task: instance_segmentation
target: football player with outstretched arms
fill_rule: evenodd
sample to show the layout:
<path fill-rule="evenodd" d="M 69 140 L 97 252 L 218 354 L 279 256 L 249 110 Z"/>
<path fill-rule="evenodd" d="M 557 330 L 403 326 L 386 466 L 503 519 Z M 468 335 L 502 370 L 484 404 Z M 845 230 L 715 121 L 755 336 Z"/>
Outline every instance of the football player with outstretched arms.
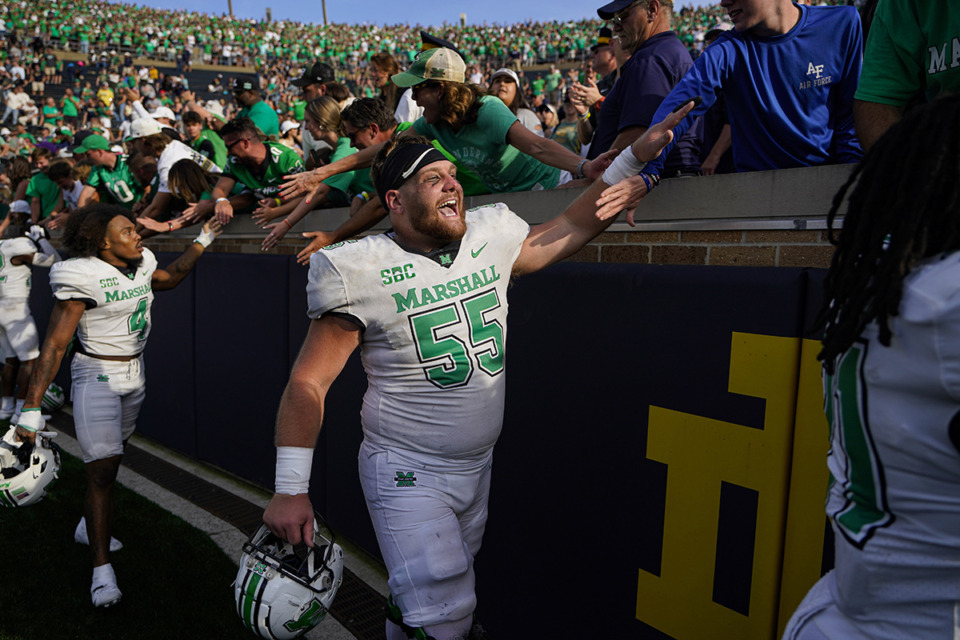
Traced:
<path fill-rule="evenodd" d="M 17 428 L 17 438 L 33 443 L 44 426 L 39 404 L 57 372 L 68 344 L 76 333 L 79 346 L 71 364 L 73 409 L 76 432 L 88 473 L 85 515 L 75 534 L 76 541 L 91 544 L 93 567 L 91 596 L 94 606 L 105 607 L 116 603 L 121 597 L 107 551 L 120 545 L 110 538 L 113 509 L 113 488 L 125 444 L 134 431 L 136 419 L 146 391 L 142 355 L 151 327 L 151 308 L 154 290 L 173 289 L 188 275 L 204 251 L 219 232 L 207 225 L 186 252 L 165 268 L 158 268 L 153 252 L 143 246 L 129 210 L 113 205 L 92 205 L 70 215 L 62 241 L 74 257 L 53 265 L 50 278 L 55 304 L 45 340 L 33 372 Z"/>
<path fill-rule="evenodd" d="M 387 631 L 388 640 L 411 637 L 451 640 L 469 637 L 475 605 L 473 558 L 479 548 L 486 521 L 492 451 L 502 426 L 507 289 L 510 278 L 539 270 L 573 254 L 610 224 L 595 217 L 601 190 L 637 171 L 672 139 L 672 127 L 693 107 L 692 103 L 651 128 L 561 215 L 532 229 L 502 203 L 465 211 L 455 166 L 423 139 L 402 137 L 389 152 L 379 153 L 372 172 L 378 194 L 389 210 L 394 231 L 322 249 L 312 257 L 307 294 L 311 324 L 277 412 L 276 492 L 263 517 L 272 532 L 291 542 L 312 541 L 314 515 L 308 492 L 314 448 L 321 426 L 327 391 L 358 345 L 369 382 L 361 413 L 364 437 L 359 464 L 363 490 L 387 567 L 392 595 Z"/>

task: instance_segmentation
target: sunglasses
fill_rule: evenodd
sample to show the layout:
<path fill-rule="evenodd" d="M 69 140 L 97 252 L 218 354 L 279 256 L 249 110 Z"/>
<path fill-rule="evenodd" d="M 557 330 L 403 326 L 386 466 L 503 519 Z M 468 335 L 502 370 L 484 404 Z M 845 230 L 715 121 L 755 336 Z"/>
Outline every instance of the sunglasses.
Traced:
<path fill-rule="evenodd" d="M 627 18 L 634 8 L 639 4 L 642 3 L 638 0 L 627 7 L 621 10 L 614 14 L 611 20 L 614 24 L 618 26 L 622 26 L 623 20 Z"/>
<path fill-rule="evenodd" d="M 232 149 L 238 144 L 245 141 L 250 140 L 247 138 L 240 138 L 235 141 L 231 143 L 226 145 L 226 150 L 227 148 L 228 153 L 232 153 Z"/>

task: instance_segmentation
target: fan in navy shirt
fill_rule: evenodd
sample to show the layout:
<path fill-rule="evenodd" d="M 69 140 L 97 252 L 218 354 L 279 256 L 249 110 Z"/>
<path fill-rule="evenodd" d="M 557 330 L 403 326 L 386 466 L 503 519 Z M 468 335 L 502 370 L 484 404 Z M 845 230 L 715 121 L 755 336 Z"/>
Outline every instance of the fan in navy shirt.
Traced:
<path fill-rule="evenodd" d="M 597 130 L 588 154 L 591 160 L 611 148 L 625 149 L 653 123 L 660 120 L 653 119 L 658 107 L 693 64 L 691 56 L 671 28 L 672 0 L 617 0 L 597 9 L 601 18 L 612 21 L 614 35 L 619 37 L 622 48 L 631 55 L 620 71 L 620 77 L 597 112 Z M 700 125 L 695 125 L 674 145 L 666 160 L 665 175 L 699 174 L 699 153 Z"/>

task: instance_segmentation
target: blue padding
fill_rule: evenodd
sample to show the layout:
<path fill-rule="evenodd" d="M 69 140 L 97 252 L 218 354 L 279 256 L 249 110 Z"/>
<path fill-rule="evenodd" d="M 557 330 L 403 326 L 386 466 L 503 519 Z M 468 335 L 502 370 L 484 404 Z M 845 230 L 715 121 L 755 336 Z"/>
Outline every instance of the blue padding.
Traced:
<path fill-rule="evenodd" d="M 196 273 L 191 273 L 174 290 L 156 291 L 152 311 L 152 327 L 145 354 L 145 364 L 147 383 L 146 397 L 138 419 L 138 433 L 160 441 L 166 446 L 191 456 L 199 456 L 196 439 L 197 429 L 195 363 L 197 359 L 196 339 Z M 181 254 L 164 253 L 156 256 L 162 269 Z"/>
<path fill-rule="evenodd" d="M 288 256 L 209 254 L 196 267 L 196 341 L 199 351 L 196 359 L 197 401 L 197 449 L 199 457 L 266 487 L 272 487 L 275 463 L 273 440 L 276 410 L 289 374 L 288 347 Z"/>

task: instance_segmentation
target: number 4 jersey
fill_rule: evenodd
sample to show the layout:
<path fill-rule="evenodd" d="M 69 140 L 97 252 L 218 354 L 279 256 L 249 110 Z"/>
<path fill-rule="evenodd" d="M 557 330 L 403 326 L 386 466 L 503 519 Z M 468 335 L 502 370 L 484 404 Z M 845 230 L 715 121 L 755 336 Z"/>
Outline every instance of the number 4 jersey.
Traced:
<path fill-rule="evenodd" d="M 312 256 L 308 288 L 309 317 L 316 319 L 328 313 L 348 317 L 362 327 L 361 356 L 369 380 L 361 414 L 365 438 L 377 444 L 441 456 L 480 457 L 495 444 L 502 425 L 504 396 L 504 348 L 506 336 L 507 291 L 511 270 L 530 228 L 503 204 L 480 207 L 466 212 L 467 230 L 457 250 L 432 258 L 405 250 L 389 235 L 378 235 L 327 247 Z"/>
<path fill-rule="evenodd" d="M 157 267 L 156 257 L 149 249 L 144 248 L 140 265 L 134 270 L 120 269 L 96 257 L 74 258 L 57 263 L 51 268 L 50 281 L 54 297 L 58 300 L 80 300 L 87 305 L 78 325 L 77 335 L 84 352 L 96 355 L 117 356 L 133 356 L 142 352 L 150 331 L 150 312 L 154 296 L 152 292 L 152 276 Z"/>

